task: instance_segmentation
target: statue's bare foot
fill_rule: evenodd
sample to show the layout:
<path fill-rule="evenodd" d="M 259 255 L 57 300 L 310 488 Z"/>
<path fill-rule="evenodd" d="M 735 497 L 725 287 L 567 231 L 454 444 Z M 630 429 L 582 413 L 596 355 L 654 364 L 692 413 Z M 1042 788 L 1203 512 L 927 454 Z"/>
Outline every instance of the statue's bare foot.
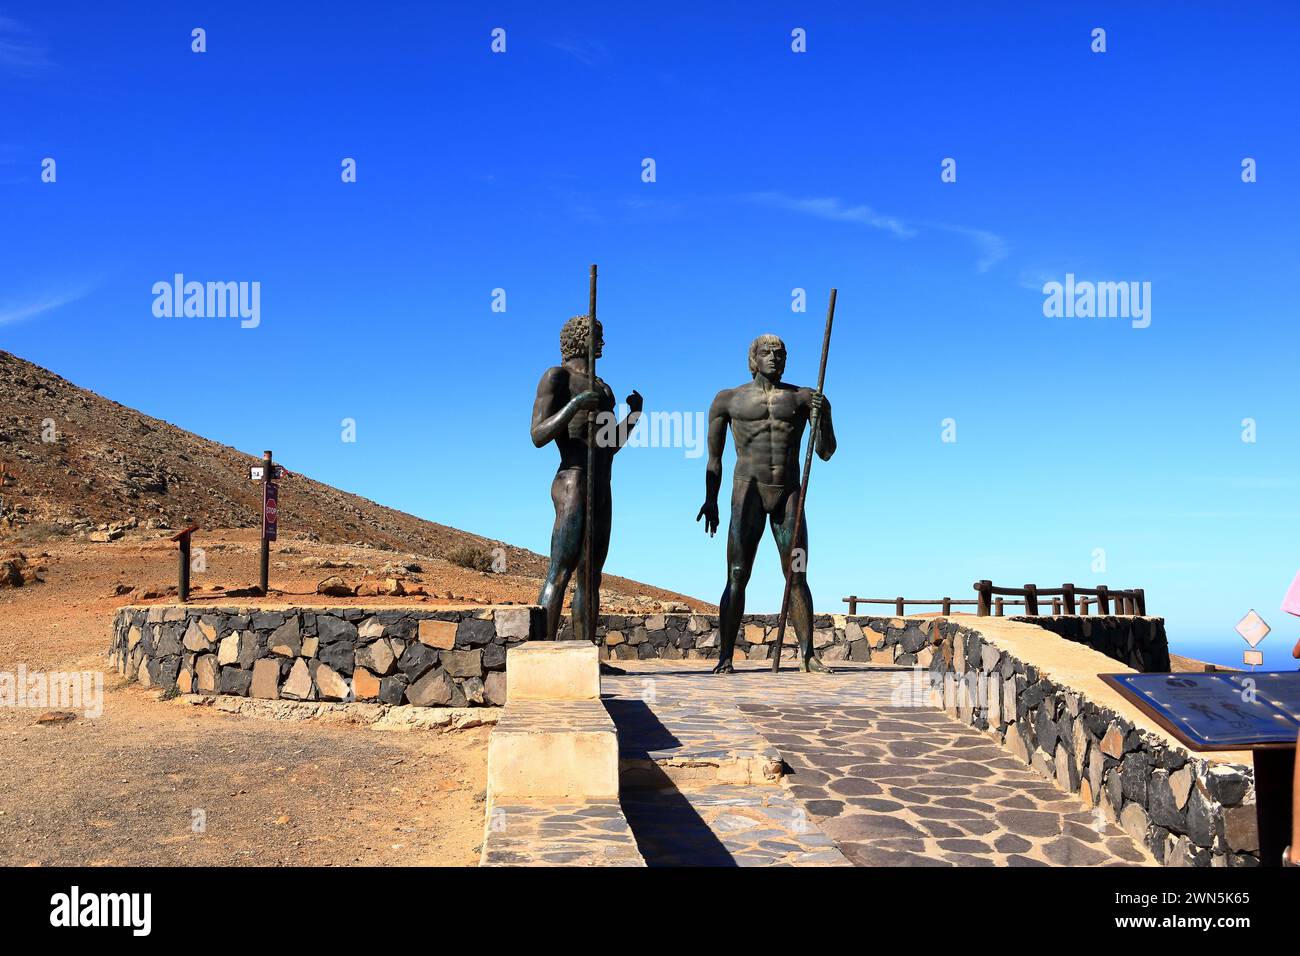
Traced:
<path fill-rule="evenodd" d="M 734 668 L 730 660 L 724 660 L 726 661 L 721 661 L 712 669 L 711 673 L 716 674 L 734 674 Z"/>
<path fill-rule="evenodd" d="M 825 665 L 818 659 L 814 656 L 810 656 L 801 660 L 800 667 L 801 672 L 833 674 L 833 670 Z"/>
<path fill-rule="evenodd" d="M 623 669 L 601 660 L 600 665 L 600 673 L 604 675 L 609 675 L 613 676 L 622 675 L 626 675 L 627 672 Z"/>

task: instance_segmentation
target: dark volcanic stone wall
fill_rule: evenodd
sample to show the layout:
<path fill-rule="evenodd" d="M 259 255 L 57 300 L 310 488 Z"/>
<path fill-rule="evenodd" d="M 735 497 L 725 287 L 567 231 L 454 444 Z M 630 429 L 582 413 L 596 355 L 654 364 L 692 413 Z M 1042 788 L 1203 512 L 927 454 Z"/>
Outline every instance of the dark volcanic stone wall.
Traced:
<path fill-rule="evenodd" d="M 142 682 L 183 693 L 231 694 L 269 699 L 349 701 L 356 700 L 422 706 L 502 705 L 505 699 L 505 653 L 510 646 L 545 633 L 540 608 L 508 607 L 446 610 L 301 607 L 267 610 L 230 607 L 158 605 L 120 609 L 115 620 L 110 654 L 118 671 Z M 935 619 L 815 615 L 813 646 L 823 660 L 930 666 L 934 654 L 928 635 Z M 651 615 L 605 615 L 598 628 L 601 658 L 615 661 L 645 659 L 717 659 L 719 638 L 717 615 L 670 613 Z M 1153 662 L 1169 663 L 1160 619 L 1085 618 L 1081 640 L 1138 669 L 1151 669 Z M 769 660 L 776 638 L 777 615 L 747 615 L 737 639 L 736 660 Z M 1077 626 L 1080 619 L 1034 618 L 1029 621 L 1052 630 Z M 784 655 L 793 660 L 795 635 L 788 627 Z M 558 637 L 572 640 L 572 628 L 566 620 Z"/>
<path fill-rule="evenodd" d="M 1089 646 L 1141 672 L 1164 672 L 1170 669 L 1168 645 L 1163 619 L 1150 617 L 1110 616 L 1015 616 L 1012 620 L 1023 621 L 1048 630 L 1066 639 Z"/>
<path fill-rule="evenodd" d="M 507 649 L 541 632 L 540 610 L 527 607 L 443 611 L 411 609 L 295 608 L 262 611 L 244 608 L 154 606 L 122 608 L 115 618 L 109 655 L 117 670 L 145 684 L 185 693 L 229 694 L 270 699 L 346 701 L 356 700 L 422 706 L 502 705 L 505 700 L 505 661 Z"/>

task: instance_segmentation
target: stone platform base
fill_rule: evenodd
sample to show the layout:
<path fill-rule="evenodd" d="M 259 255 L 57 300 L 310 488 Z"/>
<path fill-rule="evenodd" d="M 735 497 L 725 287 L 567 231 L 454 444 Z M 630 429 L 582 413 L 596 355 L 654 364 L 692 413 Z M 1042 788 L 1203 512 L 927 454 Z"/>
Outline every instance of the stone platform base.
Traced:
<path fill-rule="evenodd" d="M 596 645 L 583 641 L 540 641 L 532 640 L 510 649 L 507 655 L 507 666 L 510 676 L 507 694 L 507 704 L 530 701 L 583 701 L 598 700 L 600 696 L 599 652 Z"/>
<path fill-rule="evenodd" d="M 489 741 L 487 793 L 493 807 L 518 799 L 617 799 L 619 790 L 618 769 L 618 740 L 614 723 L 600 701 L 528 701 L 508 703 Z"/>

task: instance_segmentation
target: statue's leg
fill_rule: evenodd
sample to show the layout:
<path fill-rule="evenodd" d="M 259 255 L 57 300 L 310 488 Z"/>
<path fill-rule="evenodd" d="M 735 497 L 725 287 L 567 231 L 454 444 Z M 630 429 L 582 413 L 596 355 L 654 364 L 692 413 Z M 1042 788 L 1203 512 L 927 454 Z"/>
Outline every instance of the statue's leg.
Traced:
<path fill-rule="evenodd" d="M 719 663 L 713 670 L 717 673 L 731 673 L 734 647 L 745 605 L 745 593 L 757 548 L 762 536 L 765 517 L 758 492 L 752 482 L 738 482 L 733 489 L 731 514 L 728 532 L 727 552 L 728 572 L 727 583 L 720 601 L 720 636 Z"/>
<path fill-rule="evenodd" d="M 593 543 L 596 570 L 594 579 L 596 598 L 594 604 L 599 617 L 600 592 L 603 576 L 603 566 L 607 557 L 610 543 L 612 527 L 612 502 L 610 486 L 605 485 L 598 495 L 595 511 L 595 523 L 596 535 Z M 619 675 L 627 672 L 609 662 L 601 661 L 601 670 L 603 674 Z M 584 570 L 580 561 L 579 573 Z"/>
<path fill-rule="evenodd" d="M 575 639 L 587 634 L 595 634 L 594 626 L 589 630 L 585 627 L 580 628 L 577 622 L 586 622 L 590 608 L 595 609 L 598 615 L 600 589 L 603 565 L 608 553 L 611 527 L 611 503 L 608 485 L 597 489 L 597 498 L 594 511 L 595 537 L 593 542 L 595 569 L 593 581 L 595 599 L 589 606 L 587 598 L 587 582 L 585 552 L 585 543 L 582 532 L 582 522 L 585 518 L 585 477 L 580 484 L 579 498 L 581 513 L 579 522 L 578 553 L 573 601 L 573 619 L 575 623 Z"/>
<path fill-rule="evenodd" d="M 565 593 L 570 579 L 579 561 L 582 543 L 583 507 L 583 488 L 580 474 L 573 470 L 558 473 L 552 484 L 552 498 L 556 514 L 552 536 L 548 569 L 537 603 L 546 609 L 546 639 L 555 641 L 562 612 Z M 575 620 L 576 616 L 576 598 L 575 594 Z"/>
<path fill-rule="evenodd" d="M 806 513 L 801 523 L 798 540 L 792 544 L 792 537 L 798 503 L 798 489 L 793 489 L 785 495 L 780 507 L 771 515 L 771 526 L 780 556 L 783 573 L 791 574 L 792 551 L 797 551 L 798 557 L 795 570 L 791 576 L 789 618 L 794 628 L 800 649 L 800 670 L 830 672 L 814 655 L 812 645 L 812 626 L 813 604 L 806 572 L 808 556 L 808 531 Z"/>

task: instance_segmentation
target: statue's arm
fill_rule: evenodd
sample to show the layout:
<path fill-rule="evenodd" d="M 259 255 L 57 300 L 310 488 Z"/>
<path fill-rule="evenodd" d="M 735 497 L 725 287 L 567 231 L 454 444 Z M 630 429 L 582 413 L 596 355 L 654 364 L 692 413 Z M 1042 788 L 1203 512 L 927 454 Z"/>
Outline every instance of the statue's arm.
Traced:
<path fill-rule="evenodd" d="M 717 531 L 719 524 L 718 498 L 722 480 L 722 457 L 725 447 L 726 432 L 729 424 L 729 406 L 730 390 L 719 393 L 712 404 L 709 413 L 707 438 L 708 454 L 706 469 L 706 499 L 695 520 L 704 519 L 706 532 L 711 536 Z"/>
<path fill-rule="evenodd" d="M 820 411 L 818 415 L 818 427 L 814 447 L 817 454 L 823 461 L 828 461 L 834 453 L 837 447 L 832 418 L 830 402 L 823 394 Z"/>
<path fill-rule="evenodd" d="M 540 448 L 563 434 L 570 420 L 578 409 L 578 396 L 562 404 L 563 372 L 559 367 L 547 370 L 539 382 L 531 419 L 531 437 L 535 446 Z"/>
<path fill-rule="evenodd" d="M 618 424 L 615 432 L 617 441 L 614 453 L 616 453 L 624 447 L 642 415 L 643 401 L 638 391 L 634 390 L 626 399 L 629 406 L 629 414 Z"/>
<path fill-rule="evenodd" d="M 719 393 L 711 405 L 709 413 L 707 437 L 708 456 L 706 468 L 706 501 L 716 505 L 721 486 L 723 469 L 722 462 L 730 416 L 728 412 L 730 394 L 730 390 Z"/>

